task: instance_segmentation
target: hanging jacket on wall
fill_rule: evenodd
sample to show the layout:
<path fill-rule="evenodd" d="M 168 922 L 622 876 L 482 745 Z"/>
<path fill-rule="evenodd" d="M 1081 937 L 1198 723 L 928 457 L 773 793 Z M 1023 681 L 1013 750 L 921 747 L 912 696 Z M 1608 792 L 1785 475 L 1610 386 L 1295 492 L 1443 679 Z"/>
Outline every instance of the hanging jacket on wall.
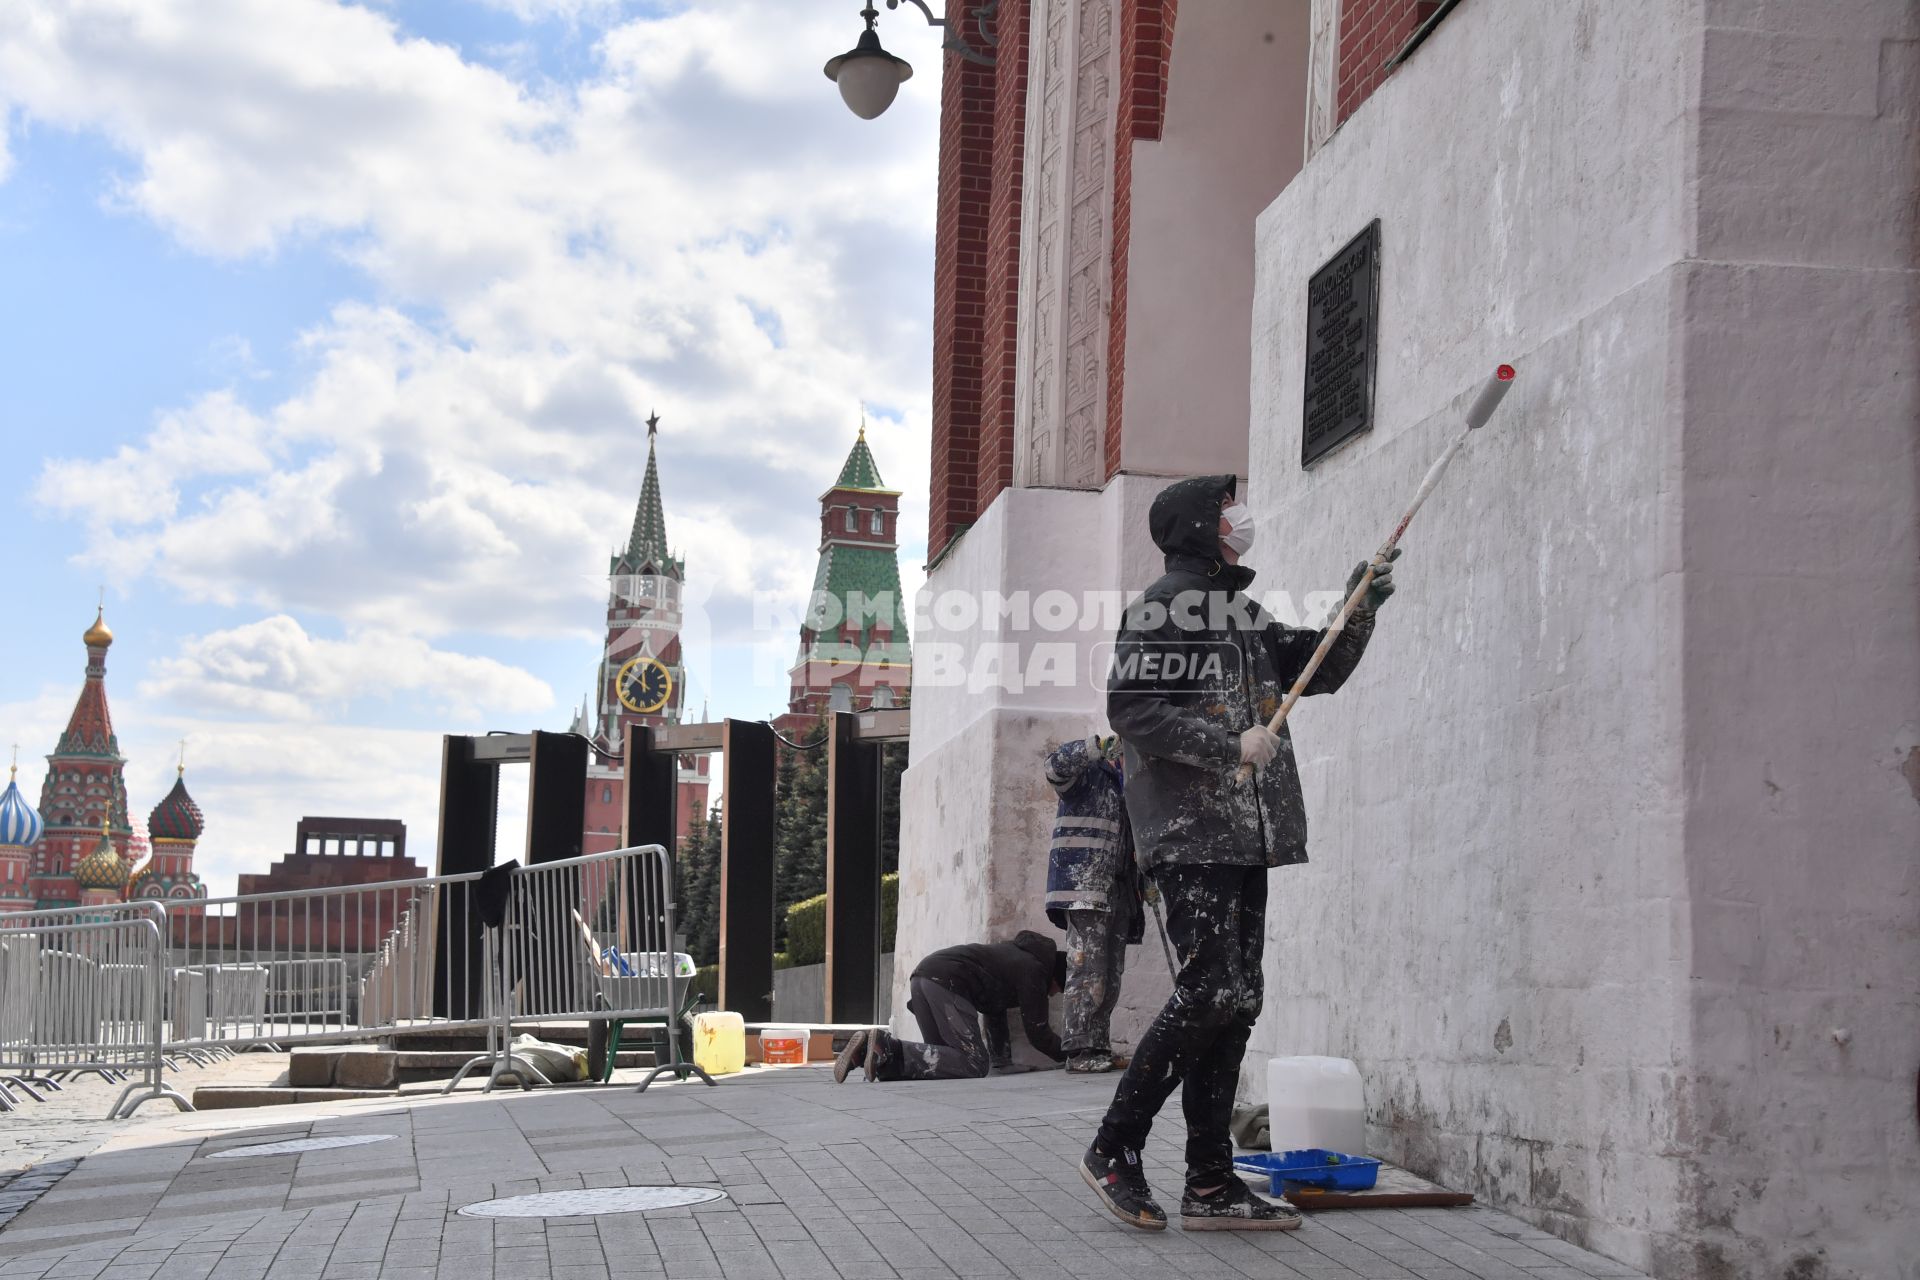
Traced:
<path fill-rule="evenodd" d="M 1144 938 L 1144 914 L 1140 900 L 1140 880 L 1124 797 L 1124 779 L 1121 771 L 1102 757 L 1089 740 L 1077 739 L 1058 745 L 1047 755 L 1045 773 L 1059 797 L 1050 851 L 1045 906 L 1049 921 L 1064 930 L 1068 909 L 1122 912 L 1128 944 L 1139 944 Z"/>
<path fill-rule="evenodd" d="M 1117 639 L 1108 686 L 1107 719 L 1126 747 L 1126 800 L 1134 835 L 1149 870 L 1165 865 L 1223 864 L 1276 866 L 1306 861 L 1307 824 L 1289 727 L 1282 726 L 1279 753 L 1246 784 L 1236 783 L 1240 734 L 1252 725 L 1268 723 L 1325 632 L 1282 626 L 1244 595 L 1255 572 L 1220 559 L 1218 527 L 1222 502 L 1237 491 L 1236 477 L 1221 474 L 1176 482 L 1156 496 L 1149 513 L 1151 535 L 1165 554 L 1166 573 L 1129 606 Z M 1374 628 L 1373 613 L 1356 611 L 1305 691 L 1309 695 L 1335 692 L 1356 667 Z"/>

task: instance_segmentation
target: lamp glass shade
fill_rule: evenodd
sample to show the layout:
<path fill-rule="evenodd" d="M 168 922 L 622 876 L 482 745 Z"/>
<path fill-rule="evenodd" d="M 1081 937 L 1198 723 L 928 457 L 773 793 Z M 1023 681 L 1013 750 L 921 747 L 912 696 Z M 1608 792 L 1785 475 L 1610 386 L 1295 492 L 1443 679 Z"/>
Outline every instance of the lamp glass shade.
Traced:
<path fill-rule="evenodd" d="M 828 61 L 824 69 L 826 75 L 836 83 L 847 106 L 861 119 L 873 119 L 883 113 L 896 97 L 900 83 L 911 77 L 913 69 L 908 62 L 886 52 L 881 46 L 876 32 L 869 30 L 862 33 L 855 48 Z"/>
<path fill-rule="evenodd" d="M 841 96 L 851 110 L 862 119 L 875 119 L 889 107 L 897 95 L 901 78 L 889 58 L 851 58 L 841 67 L 837 82 Z"/>

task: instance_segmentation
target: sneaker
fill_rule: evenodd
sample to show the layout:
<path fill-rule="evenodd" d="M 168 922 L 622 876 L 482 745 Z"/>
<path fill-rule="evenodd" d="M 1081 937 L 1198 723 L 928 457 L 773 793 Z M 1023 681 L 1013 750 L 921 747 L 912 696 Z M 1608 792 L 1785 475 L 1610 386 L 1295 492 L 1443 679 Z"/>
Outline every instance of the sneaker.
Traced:
<path fill-rule="evenodd" d="M 1153 1199 L 1137 1152 L 1128 1150 L 1115 1157 L 1110 1157 L 1090 1146 L 1079 1167 L 1082 1177 L 1107 1208 L 1124 1223 L 1146 1230 L 1165 1230 L 1167 1221 L 1165 1213 Z"/>
<path fill-rule="evenodd" d="M 844 1083 L 847 1077 L 857 1064 L 864 1066 L 871 1032 L 867 1029 L 862 1029 L 853 1033 L 844 1047 L 836 1056 L 834 1067 L 834 1078 L 837 1083 Z"/>
<path fill-rule="evenodd" d="M 870 1083 L 880 1079 L 880 1072 L 897 1054 L 891 1034 L 881 1028 L 874 1028 L 868 1033 L 865 1045 L 864 1071 L 866 1079 Z"/>
<path fill-rule="evenodd" d="M 1087 1053 L 1070 1056 L 1066 1064 L 1066 1069 L 1069 1073 L 1086 1074 L 1106 1073 L 1114 1069 L 1114 1063 L 1110 1054 L 1102 1053 Z"/>
<path fill-rule="evenodd" d="M 1198 1195 L 1189 1187 L 1184 1191 L 1180 1211 L 1183 1230 L 1294 1230 L 1302 1225 L 1301 1214 L 1255 1195 L 1238 1176 L 1230 1175 L 1225 1185 L 1205 1196 Z"/>

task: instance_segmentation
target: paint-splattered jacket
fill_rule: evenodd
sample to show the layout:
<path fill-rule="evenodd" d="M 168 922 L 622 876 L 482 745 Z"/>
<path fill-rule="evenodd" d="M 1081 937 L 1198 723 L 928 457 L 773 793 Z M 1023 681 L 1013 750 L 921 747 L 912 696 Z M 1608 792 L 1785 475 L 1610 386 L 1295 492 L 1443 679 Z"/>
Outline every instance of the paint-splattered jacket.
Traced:
<path fill-rule="evenodd" d="M 1236 785 L 1240 735 L 1248 726 L 1267 723 L 1325 633 L 1280 625 L 1243 594 L 1254 578 L 1252 569 L 1224 564 L 1217 553 L 1220 499 L 1235 492 L 1234 476 L 1208 476 L 1175 483 L 1156 497 L 1150 512 L 1150 530 L 1166 556 L 1166 573 L 1130 605 L 1118 637 L 1108 685 L 1108 720 L 1126 746 L 1126 800 L 1134 835 L 1149 870 L 1168 864 L 1284 865 L 1306 861 L 1307 823 L 1289 731 L 1283 726 L 1279 753 L 1246 785 Z M 1374 627 L 1373 614 L 1356 611 L 1305 692 L 1316 695 L 1336 691 L 1358 664 Z"/>
<path fill-rule="evenodd" d="M 1048 753 L 1045 772 L 1059 799 L 1050 852 L 1045 909 L 1055 927 L 1066 928 L 1066 910 L 1126 912 L 1124 925 L 1130 943 L 1137 944 L 1144 938 L 1144 916 L 1139 906 L 1140 888 L 1133 841 L 1123 796 L 1123 779 L 1119 769 L 1101 758 L 1087 739 L 1063 743 Z"/>

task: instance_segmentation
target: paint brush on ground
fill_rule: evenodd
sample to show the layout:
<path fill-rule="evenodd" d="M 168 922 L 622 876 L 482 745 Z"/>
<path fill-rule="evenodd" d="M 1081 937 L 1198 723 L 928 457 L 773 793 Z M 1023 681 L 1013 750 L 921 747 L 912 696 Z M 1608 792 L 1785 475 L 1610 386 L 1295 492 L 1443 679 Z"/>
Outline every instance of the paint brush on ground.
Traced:
<path fill-rule="evenodd" d="M 1440 476 L 1471 433 L 1487 423 L 1516 377 L 1513 365 L 1501 363 L 1466 413 L 1464 429 L 1458 433 L 1428 470 L 1411 503 L 1385 542 L 1381 546 L 1328 626 L 1323 637 L 1267 726 L 1270 732 L 1278 733 L 1366 593 L 1379 566 L 1389 558 L 1418 510 L 1436 486 Z M 1242 764 L 1234 777 L 1237 784 L 1246 782 L 1254 773 L 1254 765 Z"/>

